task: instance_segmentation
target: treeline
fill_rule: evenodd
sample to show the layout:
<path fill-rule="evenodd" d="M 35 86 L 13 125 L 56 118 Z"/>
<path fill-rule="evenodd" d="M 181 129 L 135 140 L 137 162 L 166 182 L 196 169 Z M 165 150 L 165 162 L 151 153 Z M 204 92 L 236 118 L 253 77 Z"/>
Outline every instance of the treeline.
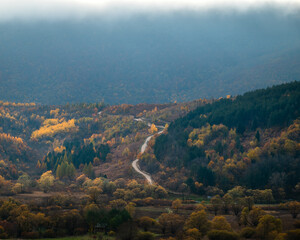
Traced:
<path fill-rule="evenodd" d="M 113 231 L 117 231 L 120 225 L 131 220 L 132 219 L 129 213 L 124 209 L 120 210 L 116 209 L 111 209 L 109 210 L 101 208 L 94 204 L 88 204 L 80 209 L 69 208 L 75 203 L 69 199 L 67 203 L 60 198 L 50 197 L 48 205 L 27 205 L 11 198 L 5 201 L 0 201 L 0 239 L 11 238 L 19 238 L 32 239 L 45 237 L 46 238 L 52 238 L 60 236 L 68 236 L 81 235 L 86 233 L 89 231 L 93 233 L 96 231 L 95 227 L 98 227 L 97 231 L 101 230 L 106 232 Z"/>
<path fill-rule="evenodd" d="M 295 82 L 278 85 L 270 88 L 258 90 L 246 93 L 241 96 L 237 96 L 236 98 L 224 99 L 202 106 L 191 112 L 184 117 L 176 120 L 169 125 L 169 133 L 175 132 L 180 129 L 189 127 L 198 128 L 206 123 L 212 124 L 223 124 L 230 128 L 236 128 L 238 133 L 242 133 L 246 130 L 254 130 L 258 128 L 268 128 L 276 126 L 281 127 L 290 125 L 296 118 L 300 116 L 300 81 L 295 81 Z"/>

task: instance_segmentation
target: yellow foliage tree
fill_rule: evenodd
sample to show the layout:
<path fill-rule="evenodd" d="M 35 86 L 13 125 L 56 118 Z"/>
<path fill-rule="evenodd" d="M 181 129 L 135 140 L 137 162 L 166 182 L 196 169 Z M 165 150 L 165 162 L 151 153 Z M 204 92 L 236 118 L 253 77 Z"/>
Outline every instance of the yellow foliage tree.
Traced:
<path fill-rule="evenodd" d="M 156 133 L 158 130 L 156 126 L 154 125 L 156 124 L 151 124 L 151 126 L 149 130 L 149 133 L 152 134 Z"/>
<path fill-rule="evenodd" d="M 44 137 L 52 137 L 56 135 L 56 134 L 63 133 L 76 132 L 78 129 L 75 124 L 75 120 L 73 119 L 72 119 L 68 121 L 62 120 L 58 121 L 57 119 L 49 119 L 45 120 L 42 127 L 32 133 L 31 138 L 33 140 L 37 140 Z"/>

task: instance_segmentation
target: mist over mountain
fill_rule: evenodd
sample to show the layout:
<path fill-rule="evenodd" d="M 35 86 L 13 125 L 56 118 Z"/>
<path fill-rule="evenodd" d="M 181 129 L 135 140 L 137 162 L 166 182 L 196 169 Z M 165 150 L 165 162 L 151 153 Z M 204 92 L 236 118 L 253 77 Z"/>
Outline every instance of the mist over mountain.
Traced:
<path fill-rule="evenodd" d="M 0 22 L 0 94 L 2 100 L 25 102 L 30 101 L 51 104 L 60 104 L 68 102 L 93 102 L 104 101 L 111 104 L 124 103 L 186 101 L 199 98 L 221 97 L 230 94 L 240 94 L 250 90 L 300 79 L 300 19 L 296 13 L 287 14 L 281 8 L 260 8 L 244 12 L 212 10 L 204 12 L 185 10 L 163 13 L 159 11 L 155 14 L 133 14 L 120 18 L 98 17 L 94 15 L 82 18 L 68 18 L 56 20 L 42 19 L 34 20 L 11 17 Z"/>

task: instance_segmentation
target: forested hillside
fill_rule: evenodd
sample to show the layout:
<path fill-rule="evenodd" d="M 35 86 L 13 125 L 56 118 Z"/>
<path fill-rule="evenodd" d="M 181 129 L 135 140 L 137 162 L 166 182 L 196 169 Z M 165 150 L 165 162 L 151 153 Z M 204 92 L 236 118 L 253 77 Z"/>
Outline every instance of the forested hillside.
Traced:
<path fill-rule="evenodd" d="M 60 104 L 84 102 L 98 102 L 103 101 L 110 104 L 133 103 L 167 103 L 177 101 L 183 102 L 201 98 L 215 98 L 239 94 L 252 90 L 300 79 L 299 15 L 290 15 L 283 17 L 276 10 L 264 11 L 252 11 L 242 14 L 222 15 L 189 13 L 173 14 L 166 16 L 157 15 L 150 17 L 137 16 L 118 21 L 106 21 L 102 19 L 87 19 L 80 21 L 46 22 L 18 22 L 0 23 L 0 93 L 2 100 L 18 102 L 33 102 L 47 104 Z"/>
<path fill-rule="evenodd" d="M 166 167 L 173 168 L 180 170 L 191 191 L 201 193 L 215 187 L 225 191 L 235 185 L 240 185 L 250 188 L 257 188 L 261 189 L 270 188 L 277 194 L 283 190 L 288 196 L 294 196 L 295 187 L 300 181 L 299 173 L 300 169 L 300 160 L 299 155 L 300 147 L 299 143 L 300 135 L 300 82 L 293 82 L 265 89 L 249 92 L 241 96 L 225 99 L 221 99 L 209 104 L 199 107 L 185 116 L 176 120 L 170 124 L 167 134 L 163 134 L 156 139 L 154 147 L 154 153 L 158 161 Z M 175 180 L 171 177 L 168 183 L 172 182 L 172 189 L 179 189 L 182 182 Z M 156 170 L 157 176 L 164 174 L 165 178 L 171 174 L 162 168 Z"/>
<path fill-rule="evenodd" d="M 34 103 L 17 103 L 0 101 L 0 238 L 28 239 L 66 237 L 77 239 L 138 240 L 169 240 L 230 239 L 295 240 L 299 235 L 299 223 L 300 203 L 299 154 L 300 124 L 299 113 L 300 82 L 293 82 L 270 88 L 249 92 L 241 96 L 207 100 L 201 99 L 190 102 L 166 104 L 108 105 L 103 103 L 54 105 L 41 105 Z M 150 176 L 154 183 L 148 181 L 132 165 L 138 160 L 139 169 Z M 145 152 L 141 153 L 141 146 L 146 144 Z"/>

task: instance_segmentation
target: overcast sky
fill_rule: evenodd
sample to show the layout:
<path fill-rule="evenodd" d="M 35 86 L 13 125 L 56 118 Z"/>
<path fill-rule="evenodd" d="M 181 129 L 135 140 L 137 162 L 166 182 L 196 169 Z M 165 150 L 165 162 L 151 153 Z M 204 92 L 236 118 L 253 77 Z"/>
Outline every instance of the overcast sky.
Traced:
<path fill-rule="evenodd" d="M 23 20 L 49 20 L 72 19 L 82 19 L 93 16 L 116 18 L 136 14 L 145 14 L 170 13 L 178 11 L 197 11 L 202 12 L 210 10 L 214 10 L 230 12 L 230 11 L 243 12 L 250 10 L 258 10 L 266 7 L 270 7 L 278 9 L 284 14 L 294 14 L 300 10 L 300 0 L 0 0 L 0 21 Z"/>

